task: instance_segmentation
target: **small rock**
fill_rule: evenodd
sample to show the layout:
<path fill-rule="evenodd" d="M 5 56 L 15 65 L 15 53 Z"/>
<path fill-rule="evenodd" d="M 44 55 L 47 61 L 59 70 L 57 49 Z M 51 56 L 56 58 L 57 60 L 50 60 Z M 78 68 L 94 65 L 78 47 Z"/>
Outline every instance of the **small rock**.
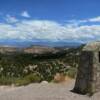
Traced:
<path fill-rule="evenodd" d="M 49 82 L 45 81 L 40 82 L 43 84 L 49 84 L 47 83 Z"/>

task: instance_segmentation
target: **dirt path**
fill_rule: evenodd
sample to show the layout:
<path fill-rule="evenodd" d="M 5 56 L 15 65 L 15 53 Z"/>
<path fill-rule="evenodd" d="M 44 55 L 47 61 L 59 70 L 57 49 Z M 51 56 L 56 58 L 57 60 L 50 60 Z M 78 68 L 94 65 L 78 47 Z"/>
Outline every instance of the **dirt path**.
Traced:
<path fill-rule="evenodd" d="M 100 100 L 100 93 L 95 94 L 93 97 L 89 98 L 88 96 L 76 94 L 71 92 L 70 90 L 73 89 L 74 84 L 74 80 L 71 80 L 66 83 L 55 84 L 51 83 L 47 83 L 35 84 L 31 84 L 27 86 L 17 87 L 18 88 L 14 87 L 0 87 L 0 100 Z"/>

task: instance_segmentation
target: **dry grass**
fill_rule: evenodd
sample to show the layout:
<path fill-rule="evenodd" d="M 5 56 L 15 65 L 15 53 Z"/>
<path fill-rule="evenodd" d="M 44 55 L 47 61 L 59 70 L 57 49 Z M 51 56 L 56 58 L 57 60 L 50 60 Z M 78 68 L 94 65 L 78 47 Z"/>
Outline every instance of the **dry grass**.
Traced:
<path fill-rule="evenodd" d="M 68 82 L 72 80 L 73 79 L 67 76 L 63 75 L 63 73 L 56 73 L 56 75 L 54 77 L 54 82 L 59 83 L 66 82 L 67 81 Z"/>

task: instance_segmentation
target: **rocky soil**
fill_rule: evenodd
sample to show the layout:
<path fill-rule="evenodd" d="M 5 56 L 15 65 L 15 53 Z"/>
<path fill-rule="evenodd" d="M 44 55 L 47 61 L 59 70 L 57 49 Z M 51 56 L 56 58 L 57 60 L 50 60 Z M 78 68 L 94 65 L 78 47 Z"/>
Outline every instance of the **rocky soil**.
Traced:
<path fill-rule="evenodd" d="M 100 98 L 100 93 L 93 94 L 95 95 L 91 97 L 85 96 L 87 95 L 82 95 L 71 92 L 72 88 L 73 90 L 74 82 L 76 81 L 72 80 L 68 80 L 67 82 L 63 83 L 55 84 L 57 83 L 51 83 L 43 82 L 39 84 L 35 83 L 36 84 L 31 84 L 27 86 L 18 87 L 10 86 L 7 87 L 3 86 L 0 87 L 0 100 L 99 100 Z"/>

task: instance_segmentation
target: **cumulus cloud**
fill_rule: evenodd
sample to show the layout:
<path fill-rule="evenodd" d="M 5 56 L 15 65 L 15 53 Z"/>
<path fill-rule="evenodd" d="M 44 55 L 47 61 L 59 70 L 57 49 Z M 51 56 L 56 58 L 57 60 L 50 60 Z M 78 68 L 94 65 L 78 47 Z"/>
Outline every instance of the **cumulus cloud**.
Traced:
<path fill-rule="evenodd" d="M 10 23 L 14 23 L 18 22 L 18 18 L 17 20 L 14 16 L 6 15 L 6 19 L 5 17 L 6 22 Z"/>
<path fill-rule="evenodd" d="M 44 20 L 23 20 L 19 21 L 13 25 L 12 23 L 0 23 L 0 39 L 16 39 L 28 41 L 36 39 L 44 40 L 55 41 L 67 41 L 84 42 L 96 40 L 100 40 L 100 25 L 94 25 L 96 24 L 88 25 L 80 25 L 73 23 L 66 23 L 63 25 L 59 23 L 54 21 Z"/>
<path fill-rule="evenodd" d="M 21 16 L 28 18 L 30 18 L 30 16 L 28 12 L 27 11 L 23 11 L 21 14 Z"/>
<path fill-rule="evenodd" d="M 94 22 L 100 22 L 100 16 L 97 17 L 93 18 L 91 18 L 87 21 Z"/>
<path fill-rule="evenodd" d="M 100 22 L 100 16 L 97 16 L 97 17 L 85 19 L 79 20 L 73 19 L 66 22 L 79 24 L 82 23 L 86 23 L 91 22 L 89 23 L 94 22 Z"/>

